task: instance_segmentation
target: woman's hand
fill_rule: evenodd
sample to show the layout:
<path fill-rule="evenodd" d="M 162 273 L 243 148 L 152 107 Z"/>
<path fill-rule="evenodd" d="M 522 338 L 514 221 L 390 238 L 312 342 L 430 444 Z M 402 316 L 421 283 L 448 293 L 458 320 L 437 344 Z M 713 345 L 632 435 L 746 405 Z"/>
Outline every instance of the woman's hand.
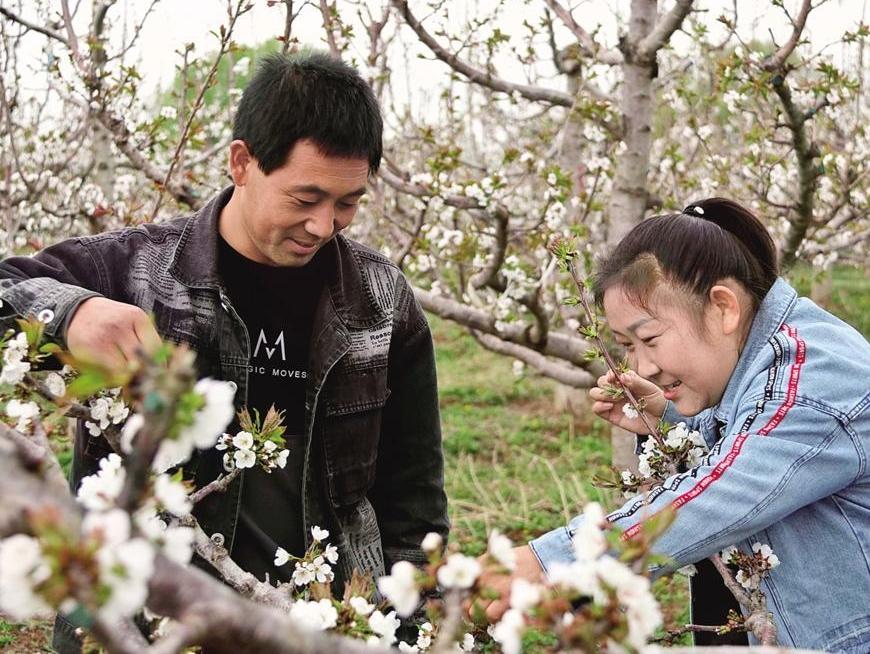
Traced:
<path fill-rule="evenodd" d="M 615 400 L 612 393 L 609 389 L 620 386 L 611 370 L 597 380 L 597 386 L 589 390 L 589 394 L 594 402 L 592 406 L 593 412 L 616 426 L 636 434 L 650 434 L 649 430 L 640 417 L 630 418 L 623 413 L 623 407 L 630 404 L 624 396 Z M 653 383 L 641 377 L 635 371 L 629 371 L 620 375 L 620 380 L 645 407 L 644 412 L 655 427 L 664 412 L 666 402 L 662 390 Z"/>

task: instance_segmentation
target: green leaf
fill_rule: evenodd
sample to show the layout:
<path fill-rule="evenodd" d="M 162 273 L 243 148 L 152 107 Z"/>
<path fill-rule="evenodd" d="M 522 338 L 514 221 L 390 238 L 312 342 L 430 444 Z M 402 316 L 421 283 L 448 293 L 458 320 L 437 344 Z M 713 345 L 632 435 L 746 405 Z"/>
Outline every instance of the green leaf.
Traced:
<path fill-rule="evenodd" d="M 84 398 L 89 397 L 109 386 L 109 376 L 103 372 L 93 368 L 84 371 L 67 385 L 67 395 L 71 397 L 80 398 Z"/>

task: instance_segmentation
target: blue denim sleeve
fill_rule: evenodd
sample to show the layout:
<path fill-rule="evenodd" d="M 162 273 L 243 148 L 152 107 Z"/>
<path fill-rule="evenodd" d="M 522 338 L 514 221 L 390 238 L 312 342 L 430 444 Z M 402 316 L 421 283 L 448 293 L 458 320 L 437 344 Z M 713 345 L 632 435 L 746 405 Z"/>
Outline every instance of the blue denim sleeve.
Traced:
<path fill-rule="evenodd" d="M 706 557 L 761 530 L 804 506 L 838 491 L 860 475 L 862 461 L 848 433 L 838 421 L 829 414 L 814 407 L 796 403 L 788 397 L 770 398 L 754 397 L 733 423 L 726 436 L 716 443 L 701 465 L 684 473 L 673 476 L 647 494 L 631 499 L 607 517 L 626 539 L 637 533 L 643 521 L 669 506 L 677 512 L 672 526 L 655 544 L 654 551 L 669 558 L 672 563 L 663 570 L 673 570 Z M 554 563 L 572 561 L 571 536 L 578 523 L 576 518 L 567 526 L 552 531 L 529 543 L 547 572 Z"/>
<path fill-rule="evenodd" d="M 682 422 L 686 423 L 687 427 L 692 430 L 698 429 L 697 425 L 701 422 L 700 417 L 703 413 L 697 416 L 689 417 L 684 416 L 677 411 L 673 403 L 669 399 L 666 404 L 664 412 L 662 416 L 662 420 L 667 423 L 673 425 Z"/>

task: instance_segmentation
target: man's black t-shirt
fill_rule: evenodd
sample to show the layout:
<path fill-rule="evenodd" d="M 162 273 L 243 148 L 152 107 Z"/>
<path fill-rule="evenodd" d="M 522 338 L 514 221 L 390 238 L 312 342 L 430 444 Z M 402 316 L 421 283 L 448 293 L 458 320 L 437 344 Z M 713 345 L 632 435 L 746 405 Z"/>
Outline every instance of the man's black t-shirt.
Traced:
<path fill-rule="evenodd" d="M 324 285 L 331 255 L 327 248 L 322 249 L 309 264 L 296 268 L 267 266 L 248 259 L 237 252 L 221 238 L 219 248 L 219 270 L 232 304 L 247 328 L 250 341 L 248 408 L 259 410 L 261 418 L 272 404 L 285 413 L 287 447 L 290 451 L 286 468 L 267 473 L 258 466 L 244 471 L 240 512 L 231 556 L 240 566 L 263 581 L 267 572 L 271 581 L 289 581 L 293 571 L 292 565 L 275 568 L 273 561 L 278 546 L 299 557 L 305 548 L 301 527 L 301 495 L 306 384 L 308 380 L 309 346 L 314 313 Z M 238 430 L 237 420 L 231 429 Z"/>

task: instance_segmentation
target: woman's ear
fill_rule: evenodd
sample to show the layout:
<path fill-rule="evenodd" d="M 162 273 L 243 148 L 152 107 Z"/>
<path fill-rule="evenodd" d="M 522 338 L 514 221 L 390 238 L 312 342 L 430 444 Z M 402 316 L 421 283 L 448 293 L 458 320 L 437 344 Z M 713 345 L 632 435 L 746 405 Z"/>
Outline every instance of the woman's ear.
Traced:
<path fill-rule="evenodd" d="M 249 174 L 249 166 L 254 162 L 246 143 L 242 140 L 237 139 L 231 142 L 229 148 L 229 171 L 235 186 L 244 186 L 247 182 Z"/>
<path fill-rule="evenodd" d="M 713 309 L 713 319 L 720 323 L 722 334 L 731 335 L 739 330 L 744 312 L 744 308 L 736 291 L 726 279 L 722 283 L 714 285 L 708 293 L 709 306 Z"/>

